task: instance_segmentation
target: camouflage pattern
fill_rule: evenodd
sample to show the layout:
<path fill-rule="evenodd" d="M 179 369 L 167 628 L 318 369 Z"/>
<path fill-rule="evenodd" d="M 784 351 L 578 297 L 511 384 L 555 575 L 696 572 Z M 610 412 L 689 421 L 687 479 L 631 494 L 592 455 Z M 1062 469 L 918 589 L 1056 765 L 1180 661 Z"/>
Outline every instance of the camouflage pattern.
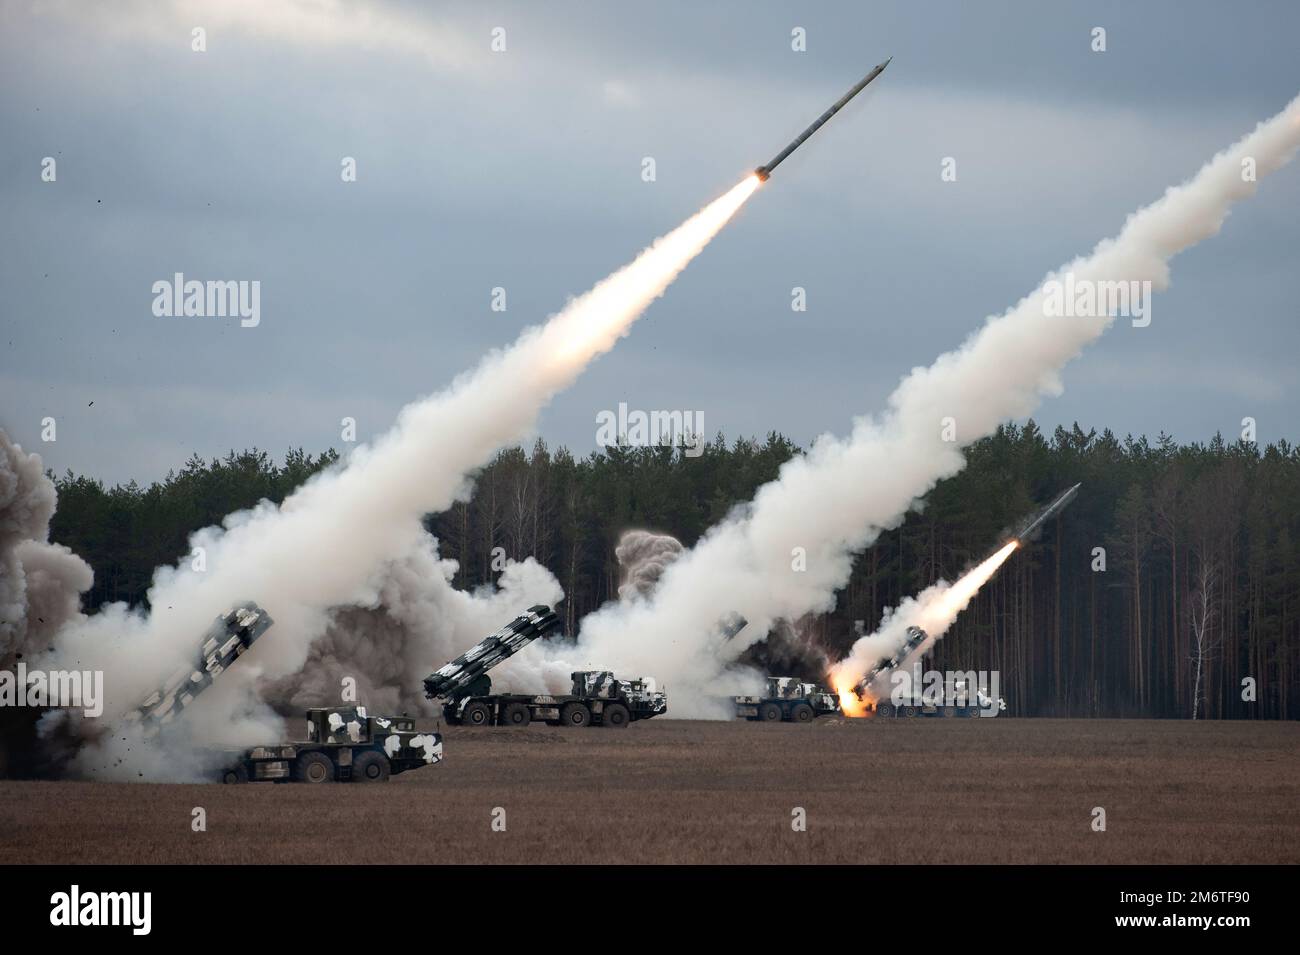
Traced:
<path fill-rule="evenodd" d="M 216 619 L 198 650 L 196 664 L 186 664 L 177 669 L 161 686 L 146 697 L 138 708 L 127 715 L 127 722 L 138 724 L 146 737 L 152 737 L 173 720 L 212 684 L 214 680 L 254 643 L 274 623 L 269 615 L 254 603 L 244 603 L 228 610 Z"/>
<path fill-rule="evenodd" d="M 586 700 L 591 704 L 593 713 L 599 713 L 601 709 L 597 701 L 609 700 L 622 703 L 628 707 L 633 719 L 649 718 L 667 711 L 666 693 L 656 690 L 654 682 L 651 678 L 639 678 L 627 680 L 616 679 L 612 671 L 581 671 L 571 674 L 573 697 Z"/>
<path fill-rule="evenodd" d="M 572 692 L 567 695 L 490 694 L 490 678 L 484 675 L 474 681 L 470 693 L 453 699 L 444 706 L 444 716 L 450 723 L 479 726 L 496 725 L 524 725 L 536 721 L 557 725 L 622 727 L 631 722 L 660 715 L 667 711 L 666 693 L 655 689 L 652 679 L 619 680 L 609 671 L 582 671 L 571 674 Z"/>
<path fill-rule="evenodd" d="M 333 781 L 382 781 L 395 774 L 441 761 L 443 751 L 441 734 L 416 732 L 413 719 L 370 716 L 364 707 L 311 708 L 306 715 L 307 732 L 305 741 L 255 747 L 233 756 L 222 775 L 223 782 L 282 781 L 326 782 Z M 323 762 L 307 754 L 317 754 L 326 758 Z"/>
<path fill-rule="evenodd" d="M 737 716 L 754 721 L 782 721 L 809 722 L 818 716 L 839 712 L 839 700 L 832 690 L 818 684 L 799 681 L 792 677 L 768 677 L 765 693 L 758 696 L 739 696 L 734 698 Z"/>
<path fill-rule="evenodd" d="M 500 630 L 486 637 L 468 651 L 442 667 L 423 681 L 427 699 L 453 700 L 465 696 L 473 685 L 480 682 L 493 667 L 522 649 L 534 640 L 551 632 L 561 625 L 558 617 L 547 605 L 534 605 Z"/>
<path fill-rule="evenodd" d="M 584 671 L 571 674 L 572 686 L 570 695 L 492 694 L 488 671 L 538 638 L 560 627 L 558 617 L 545 605 L 535 605 L 424 680 L 426 697 L 444 701 L 443 714 L 450 723 L 476 726 L 497 725 L 525 725 L 534 721 L 577 726 L 588 725 L 624 726 L 633 720 L 649 718 L 667 711 L 666 694 L 655 690 L 652 679 L 618 680 L 610 671 Z"/>

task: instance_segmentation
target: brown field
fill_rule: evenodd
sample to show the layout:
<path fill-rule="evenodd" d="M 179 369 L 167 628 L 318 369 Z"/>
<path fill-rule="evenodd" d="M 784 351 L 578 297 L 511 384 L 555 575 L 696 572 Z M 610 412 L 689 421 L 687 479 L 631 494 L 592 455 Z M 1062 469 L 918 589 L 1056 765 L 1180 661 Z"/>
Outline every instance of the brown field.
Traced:
<path fill-rule="evenodd" d="M 1066 720 L 819 721 L 811 726 L 657 720 L 618 729 L 446 729 L 446 762 L 395 778 L 387 785 L 170 785 L 0 781 L 0 859 L 6 862 L 179 863 L 466 863 L 470 862 L 627 863 L 1297 863 L 1300 855 L 1300 724 L 1282 723 Z M 206 808 L 208 832 L 191 832 L 191 809 Z M 1107 832 L 1089 828 L 1095 805 L 1106 808 Z M 806 808 L 807 832 L 791 831 L 791 810 Z M 493 807 L 506 810 L 506 832 L 491 831 Z"/>

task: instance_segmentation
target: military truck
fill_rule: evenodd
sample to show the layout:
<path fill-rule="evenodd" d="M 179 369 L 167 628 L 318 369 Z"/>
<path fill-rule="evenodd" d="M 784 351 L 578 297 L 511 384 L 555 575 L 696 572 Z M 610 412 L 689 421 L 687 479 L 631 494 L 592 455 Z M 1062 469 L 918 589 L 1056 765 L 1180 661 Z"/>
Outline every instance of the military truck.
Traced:
<path fill-rule="evenodd" d="M 896 693 L 877 701 L 874 706 L 874 715 L 879 718 L 903 717 L 907 718 L 922 717 L 978 717 L 985 713 L 996 715 L 1006 708 L 1002 698 L 992 699 L 981 686 L 970 693 L 966 680 L 956 680 L 953 686 L 953 695 L 950 700 L 944 693 L 928 696 L 921 689 L 907 696 L 898 697 Z"/>
<path fill-rule="evenodd" d="M 555 726 L 604 726 L 623 729 L 631 722 L 663 714 L 667 711 L 666 694 L 656 689 L 651 679 L 620 680 L 610 671 L 579 671 L 571 674 L 571 693 L 564 695 L 490 694 L 490 678 L 484 675 L 468 687 L 463 695 L 457 695 L 445 703 L 443 713 L 449 723 L 476 726 L 496 725 L 521 726 L 537 720 Z"/>
<path fill-rule="evenodd" d="M 889 688 L 888 683 L 893 673 L 917 659 L 929 637 L 925 630 L 910 625 L 906 630 L 904 643 L 890 659 L 878 663 L 855 687 L 856 694 L 870 698 L 877 695 L 873 715 L 881 718 L 928 716 L 949 717 L 977 717 L 984 713 L 995 714 L 1005 709 L 1005 701 L 991 698 L 983 687 L 974 687 L 974 682 L 955 678 L 950 694 L 946 687 L 940 692 L 926 693 L 917 680 L 907 687 Z"/>
<path fill-rule="evenodd" d="M 649 718 L 666 712 L 666 694 L 657 690 L 649 678 L 619 680 L 609 671 L 583 671 L 571 673 L 571 693 L 563 695 L 493 694 L 488 671 L 538 638 L 559 629 L 559 618 L 547 605 L 535 605 L 424 680 L 426 698 L 443 701 L 443 716 L 450 724 L 478 726 L 496 725 L 521 726 L 536 720 L 553 725 L 581 726 L 600 725 L 621 728 L 636 720 Z"/>
<path fill-rule="evenodd" d="M 768 677 L 766 692 L 758 696 L 739 696 L 734 698 L 737 716 L 751 721 L 772 722 L 783 721 L 805 723 L 811 722 L 818 716 L 840 713 L 838 696 L 831 690 L 820 684 L 804 682 L 788 677 Z"/>
<path fill-rule="evenodd" d="M 442 758 L 442 736 L 437 733 L 418 733 L 412 719 L 369 716 L 365 707 L 315 708 L 307 711 L 307 740 L 254 747 L 231 756 L 221 773 L 221 781 L 228 784 L 252 782 L 299 782 L 315 784 L 331 782 L 385 782 L 391 775 L 440 762 Z"/>

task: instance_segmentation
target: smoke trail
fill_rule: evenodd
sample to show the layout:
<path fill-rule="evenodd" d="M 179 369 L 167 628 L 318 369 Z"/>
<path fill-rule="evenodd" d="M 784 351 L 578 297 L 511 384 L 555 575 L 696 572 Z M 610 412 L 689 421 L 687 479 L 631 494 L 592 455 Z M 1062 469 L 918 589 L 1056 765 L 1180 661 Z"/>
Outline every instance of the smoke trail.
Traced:
<path fill-rule="evenodd" d="M 731 682 L 724 668 L 754 639 L 761 639 L 775 620 L 833 608 L 834 592 L 848 580 L 854 553 L 868 546 L 882 530 L 895 526 L 921 495 L 965 466 L 961 447 L 992 432 L 1001 421 L 1029 414 L 1042 396 L 1060 393 L 1060 369 L 1110 326 L 1114 317 L 1052 318 L 1045 313 L 1046 282 L 1002 315 L 993 317 L 961 346 L 903 378 L 882 416 L 858 418 L 848 439 L 820 438 L 806 456 L 788 461 L 775 481 L 761 488 L 752 503 L 713 529 L 666 571 L 652 600 L 602 609 L 584 620 L 578 654 L 593 663 L 651 672 L 675 685 L 674 712 L 696 715 L 725 712 L 708 699 Z M 1150 281 L 1155 289 L 1168 287 L 1170 257 L 1218 231 L 1234 202 L 1254 194 L 1255 183 L 1242 177 L 1248 159 L 1262 177 L 1287 164 L 1300 144 L 1300 96 L 1281 113 L 1211 160 L 1190 180 L 1129 217 L 1120 233 L 1047 278 L 1073 273 L 1077 282 Z M 748 618 L 751 626 L 734 641 L 722 641 L 714 622 L 733 610 Z M 957 420 L 957 441 L 943 441 L 941 422 L 948 416 Z"/>
<path fill-rule="evenodd" d="M 876 631 L 856 641 L 848 656 L 833 666 L 830 673 L 831 682 L 844 704 L 853 705 L 848 695 L 876 663 L 893 655 L 905 643 L 907 627 L 916 626 L 927 632 L 927 639 L 910 654 L 909 659 L 899 661 L 900 667 L 906 666 L 910 659 L 924 657 L 983 586 L 1019 546 L 1017 541 L 1011 541 L 953 582 L 937 581 L 914 597 L 909 597 L 887 613 Z M 875 696 L 880 688 L 867 687 L 867 696 Z"/>
<path fill-rule="evenodd" d="M 521 438 L 534 427 L 539 410 L 592 360 L 607 351 L 724 226 L 759 184 L 752 175 L 643 251 L 633 262 L 606 278 L 540 326 L 527 329 L 511 347 L 493 353 L 443 391 L 404 407 L 394 427 L 370 446 L 356 449 L 343 466 L 313 477 L 279 507 L 266 502 L 193 534 L 191 544 L 205 565 L 201 571 L 191 563 L 157 570 L 149 594 L 150 616 L 117 605 L 62 630 L 54 656 L 106 671 L 107 720 L 134 706 L 145 691 L 192 652 L 196 640 L 216 615 L 236 601 L 254 599 L 268 606 L 277 625 L 198 705 L 210 709 L 209 697 L 219 699 L 225 709 L 247 708 L 252 695 L 247 683 L 252 677 L 276 678 L 301 667 L 313 640 L 326 630 L 331 607 L 376 605 L 393 563 L 418 552 L 425 539 L 421 518 L 469 494 L 469 475 L 503 445 Z"/>

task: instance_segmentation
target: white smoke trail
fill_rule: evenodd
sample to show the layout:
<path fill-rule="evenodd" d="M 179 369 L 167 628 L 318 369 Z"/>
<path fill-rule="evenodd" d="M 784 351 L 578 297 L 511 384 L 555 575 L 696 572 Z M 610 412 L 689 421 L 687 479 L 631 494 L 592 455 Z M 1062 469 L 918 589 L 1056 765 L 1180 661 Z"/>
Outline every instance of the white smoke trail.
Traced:
<path fill-rule="evenodd" d="M 724 226 L 759 184 L 752 175 L 650 246 L 633 261 L 574 300 L 542 326 L 527 329 L 511 347 L 493 353 L 443 391 L 404 407 L 394 427 L 370 446 L 357 449 L 342 466 L 314 477 L 278 507 L 267 502 L 194 534 L 191 541 L 207 565 L 200 572 L 189 563 L 157 570 L 149 594 L 150 616 L 117 605 L 62 630 L 53 656 L 106 671 L 107 720 L 136 705 L 143 693 L 182 660 L 193 656 L 196 641 L 216 616 L 234 602 L 252 599 L 264 605 L 275 619 L 275 628 L 203 699 L 216 698 L 229 708 L 244 705 L 251 677 L 275 678 L 299 669 L 312 642 L 326 630 L 331 607 L 376 605 L 392 565 L 424 547 L 423 515 L 442 510 L 469 493 L 469 475 L 502 446 L 526 436 L 546 402 L 572 382 L 591 360 L 607 351 Z"/>
<path fill-rule="evenodd" d="M 1041 286 L 1002 315 L 992 318 L 960 347 L 902 379 L 883 416 L 859 418 L 847 439 L 818 439 L 807 455 L 787 462 L 776 480 L 761 488 L 752 503 L 716 527 L 667 569 L 651 601 L 607 607 L 585 619 L 576 657 L 588 664 L 654 673 L 675 686 L 673 713 L 702 716 L 727 712 L 710 698 L 731 688 L 725 667 L 752 639 L 760 639 L 775 620 L 833 608 L 834 592 L 848 580 L 854 555 L 900 519 L 929 488 L 964 467 L 962 446 L 992 432 L 1000 422 L 1028 414 L 1043 396 L 1061 392 L 1060 369 L 1111 325 L 1113 317 L 1059 318 L 1045 316 L 1046 290 Z M 1098 244 L 1091 254 L 1069 263 L 1048 279 L 1072 272 L 1077 282 L 1150 281 L 1157 290 L 1168 286 L 1170 257 L 1218 231 L 1234 202 L 1253 194 L 1257 185 L 1242 174 L 1249 163 L 1264 177 L 1290 161 L 1300 143 L 1300 96 L 1283 111 L 1210 161 L 1190 180 L 1129 217 L 1119 235 Z M 716 621 L 735 610 L 751 622 L 740 638 L 724 643 L 717 635 Z M 948 416 L 956 420 L 958 441 L 943 441 L 940 423 Z M 557 662 L 542 672 L 564 667 Z"/>
<path fill-rule="evenodd" d="M 924 656 L 942 636 L 979 591 L 1018 547 L 1018 542 L 1012 540 L 953 582 L 937 581 L 915 596 L 904 599 L 897 607 L 887 612 L 878 629 L 855 642 L 850 654 L 831 668 L 830 680 L 847 711 L 856 705 L 849 694 L 877 662 L 893 656 L 906 640 L 908 627 L 916 626 L 927 632 L 927 639 L 908 655 L 910 660 Z M 905 667 L 909 660 L 900 660 L 899 667 Z"/>

